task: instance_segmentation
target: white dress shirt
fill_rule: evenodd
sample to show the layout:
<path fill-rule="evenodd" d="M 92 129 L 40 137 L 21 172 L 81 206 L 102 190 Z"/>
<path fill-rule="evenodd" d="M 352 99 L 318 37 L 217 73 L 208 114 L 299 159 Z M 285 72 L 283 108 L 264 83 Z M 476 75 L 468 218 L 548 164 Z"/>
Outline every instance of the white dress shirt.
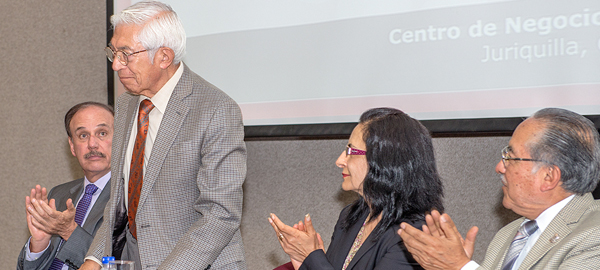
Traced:
<path fill-rule="evenodd" d="M 175 73 L 159 91 L 151 98 L 141 95 L 140 94 L 136 109 L 136 116 L 135 116 L 132 130 L 127 147 L 125 159 L 124 158 L 123 173 L 124 183 L 128 183 L 129 179 L 130 169 L 133 150 L 137 133 L 137 120 L 139 113 L 139 104 L 145 99 L 149 99 L 155 107 L 149 112 L 149 125 L 145 145 L 144 152 L 143 175 L 145 175 L 147 165 L 152 152 L 152 148 L 158 132 L 162 119 L 170 98 L 175 87 L 179 81 L 183 73 L 183 64 L 180 63 L 180 65 Z M 124 184 L 124 194 L 128 194 L 128 184 Z M 124 196 L 126 208 L 128 206 L 128 196 Z"/>

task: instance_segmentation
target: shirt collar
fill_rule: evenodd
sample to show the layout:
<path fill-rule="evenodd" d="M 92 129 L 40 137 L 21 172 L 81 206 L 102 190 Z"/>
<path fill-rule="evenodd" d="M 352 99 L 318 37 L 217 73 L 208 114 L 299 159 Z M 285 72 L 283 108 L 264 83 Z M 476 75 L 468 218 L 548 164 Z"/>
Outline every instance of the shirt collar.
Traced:
<path fill-rule="evenodd" d="M 111 177 L 111 171 L 109 171 L 109 172 L 97 180 L 93 184 L 97 186 L 99 188 L 100 192 L 102 191 L 110 179 Z M 89 184 L 91 183 L 84 175 L 84 188 Z"/>
<path fill-rule="evenodd" d="M 558 214 L 574 197 L 575 196 L 574 194 L 557 203 L 545 210 L 535 219 L 539 229 L 538 229 L 541 234 L 545 229 Z"/>
<path fill-rule="evenodd" d="M 180 79 L 183 73 L 183 62 L 180 62 L 179 66 L 175 73 L 159 91 L 151 98 L 141 95 L 139 97 L 138 103 L 145 99 L 150 99 L 157 110 L 158 109 L 163 115 L 165 111 L 170 98 L 173 91 Z"/>

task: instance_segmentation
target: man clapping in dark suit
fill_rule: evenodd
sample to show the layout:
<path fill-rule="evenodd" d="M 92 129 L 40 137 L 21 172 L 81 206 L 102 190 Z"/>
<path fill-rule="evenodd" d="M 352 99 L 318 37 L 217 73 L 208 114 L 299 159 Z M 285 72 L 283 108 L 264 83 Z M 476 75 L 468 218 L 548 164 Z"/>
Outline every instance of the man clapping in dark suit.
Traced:
<path fill-rule="evenodd" d="M 55 187 L 49 192 L 38 184 L 26 198 L 27 223 L 31 236 L 19 255 L 17 269 L 77 269 L 81 264 L 97 230 L 103 221 L 103 211 L 110 196 L 110 164 L 113 129 L 113 110 L 106 105 L 94 102 L 84 102 L 76 105 L 69 110 L 65 116 L 65 126 L 68 136 L 71 153 L 76 157 L 84 172 L 84 177 Z"/>

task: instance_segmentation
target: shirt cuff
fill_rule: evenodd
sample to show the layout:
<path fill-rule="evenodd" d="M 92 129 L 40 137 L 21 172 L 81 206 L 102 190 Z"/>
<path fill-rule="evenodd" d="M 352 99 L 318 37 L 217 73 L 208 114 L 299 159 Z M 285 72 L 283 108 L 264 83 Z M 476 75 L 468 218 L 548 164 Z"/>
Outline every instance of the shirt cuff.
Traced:
<path fill-rule="evenodd" d="M 26 254 L 25 259 L 28 261 L 34 261 L 38 259 L 48 248 L 50 246 L 50 242 L 49 242 L 47 247 L 43 250 L 41 252 L 35 253 L 31 252 L 30 248 L 29 248 L 31 237 L 30 237 L 25 246 Z"/>
<path fill-rule="evenodd" d="M 474 270 L 478 268 L 479 267 L 479 263 L 478 265 L 475 261 L 471 261 L 465 265 L 460 269 L 463 270 Z"/>
<path fill-rule="evenodd" d="M 89 256 L 85 257 L 84 261 L 90 260 L 95 262 L 99 265 L 102 266 L 102 262 L 99 260 L 94 256 Z"/>

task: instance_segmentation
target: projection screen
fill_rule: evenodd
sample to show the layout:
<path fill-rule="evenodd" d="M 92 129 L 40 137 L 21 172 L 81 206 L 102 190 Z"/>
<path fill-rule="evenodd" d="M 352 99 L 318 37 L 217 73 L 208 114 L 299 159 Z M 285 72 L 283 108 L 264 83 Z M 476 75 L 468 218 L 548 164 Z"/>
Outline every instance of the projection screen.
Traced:
<path fill-rule="evenodd" d="M 398 108 L 420 120 L 437 121 L 475 119 L 488 124 L 495 119 L 513 119 L 527 116 L 543 107 L 562 107 L 587 115 L 600 115 L 600 0 L 443 0 L 358 0 L 354 1 L 308 0 L 255 0 L 199 1 L 165 0 L 181 17 L 188 36 L 185 63 L 194 71 L 227 93 L 238 102 L 242 110 L 246 126 L 270 126 L 356 122 L 360 114 L 368 108 L 386 106 Z M 116 0 L 114 8 L 117 12 L 133 2 Z"/>

